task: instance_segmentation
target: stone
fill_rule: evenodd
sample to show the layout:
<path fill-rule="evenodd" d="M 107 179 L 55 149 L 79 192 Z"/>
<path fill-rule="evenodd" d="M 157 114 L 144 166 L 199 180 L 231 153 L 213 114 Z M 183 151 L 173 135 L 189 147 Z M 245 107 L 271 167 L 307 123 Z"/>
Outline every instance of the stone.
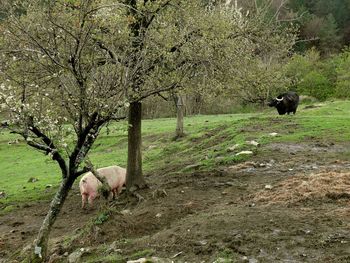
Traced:
<path fill-rule="evenodd" d="M 111 243 L 106 251 L 106 253 L 110 254 L 111 253 L 118 253 L 122 252 L 122 250 L 118 248 L 118 243 L 119 242 L 115 241 Z"/>
<path fill-rule="evenodd" d="M 86 253 L 88 253 L 90 250 L 88 248 L 84 249 L 86 248 L 82 248 L 80 249 L 79 249 L 75 251 L 68 256 L 68 262 L 71 263 L 75 263 L 80 262 L 81 257 Z"/>
<path fill-rule="evenodd" d="M 28 179 L 28 183 L 33 183 L 38 181 L 38 179 L 33 177 L 31 177 Z"/>
<path fill-rule="evenodd" d="M 235 156 L 246 155 L 251 155 L 254 153 L 251 151 L 242 151 L 240 152 L 235 154 Z"/>
<path fill-rule="evenodd" d="M 247 144 L 252 145 L 257 147 L 260 146 L 260 143 L 256 142 L 258 141 L 253 140 L 251 141 L 246 141 Z"/>
<path fill-rule="evenodd" d="M 128 209 L 126 209 L 119 212 L 123 215 L 131 215 L 132 214 L 130 210 Z"/>
<path fill-rule="evenodd" d="M 202 164 L 191 164 L 193 165 L 189 165 L 185 167 L 186 170 L 190 170 L 193 169 L 197 170 L 201 165 Z"/>
<path fill-rule="evenodd" d="M 233 152 L 241 145 L 238 144 L 236 144 L 232 146 L 227 149 L 227 152 Z"/>
<path fill-rule="evenodd" d="M 150 257 L 148 258 L 142 258 L 135 260 L 130 260 L 126 262 L 128 263 L 173 263 L 173 261 L 169 259 L 165 259 L 156 257 Z"/>
<path fill-rule="evenodd" d="M 212 263 L 224 263 L 228 262 L 227 259 L 223 258 L 218 258 Z"/>

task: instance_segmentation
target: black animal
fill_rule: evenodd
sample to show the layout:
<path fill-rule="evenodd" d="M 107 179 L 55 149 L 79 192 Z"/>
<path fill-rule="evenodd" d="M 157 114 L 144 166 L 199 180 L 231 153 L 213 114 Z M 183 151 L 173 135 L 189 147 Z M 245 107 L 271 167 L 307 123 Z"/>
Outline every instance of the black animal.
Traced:
<path fill-rule="evenodd" d="M 279 115 L 283 115 L 287 113 L 289 115 L 292 111 L 294 115 L 295 114 L 299 103 L 299 96 L 297 93 L 290 91 L 287 92 L 282 94 L 271 100 L 268 104 L 268 106 L 272 107 L 276 107 L 277 111 L 278 111 Z"/>

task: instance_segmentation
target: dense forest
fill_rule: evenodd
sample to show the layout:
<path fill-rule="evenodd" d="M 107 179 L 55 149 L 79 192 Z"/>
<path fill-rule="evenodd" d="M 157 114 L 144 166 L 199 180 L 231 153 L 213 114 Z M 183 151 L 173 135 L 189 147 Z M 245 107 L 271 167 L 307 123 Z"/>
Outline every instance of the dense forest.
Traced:
<path fill-rule="evenodd" d="M 341 50 L 344 45 L 349 45 L 350 41 L 350 0 L 336 0 L 332 1 L 324 0 L 289 0 L 287 7 L 288 12 L 285 13 L 288 15 L 292 15 L 292 17 L 298 17 L 297 23 L 300 25 L 300 37 L 301 41 L 297 44 L 297 51 L 304 51 L 309 48 L 315 46 L 323 54 L 329 54 Z"/>
<path fill-rule="evenodd" d="M 328 54 L 340 51 L 344 45 L 350 45 L 350 0 L 274 0 L 270 2 L 270 7 L 273 11 L 280 10 L 278 19 L 286 21 L 294 21 L 299 26 L 300 30 L 299 35 L 300 39 L 296 45 L 296 51 L 304 52 L 311 47 L 316 47 L 323 54 Z M 262 0 L 258 1 L 252 0 L 239 0 L 239 5 L 246 9 L 250 9 L 258 2 L 264 3 L 270 1 Z M 6 19 L 7 11 L 0 5 L 0 20 Z M 213 2 L 220 2 L 218 1 L 203 1 L 204 3 Z M 18 13 L 25 12 L 19 8 Z M 225 0 L 224 2 L 229 3 L 235 2 Z"/>

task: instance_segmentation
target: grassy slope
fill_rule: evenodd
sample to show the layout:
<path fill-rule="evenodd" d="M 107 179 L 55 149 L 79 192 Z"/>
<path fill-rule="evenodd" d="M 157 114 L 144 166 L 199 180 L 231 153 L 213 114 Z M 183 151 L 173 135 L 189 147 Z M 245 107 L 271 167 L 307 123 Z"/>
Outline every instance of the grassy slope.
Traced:
<path fill-rule="evenodd" d="M 238 157 L 226 150 L 231 146 L 240 143 L 240 150 L 251 150 L 255 151 L 255 147 L 245 143 L 245 141 L 254 139 L 261 143 L 266 143 L 284 141 L 302 141 L 312 137 L 322 140 L 341 141 L 349 140 L 350 134 L 350 102 L 338 101 L 323 104 L 319 107 L 306 109 L 302 105 L 299 113 L 295 116 L 278 116 L 274 110 L 252 114 L 241 114 L 189 117 L 185 119 L 185 129 L 188 134 L 186 138 L 174 142 L 172 138 L 175 128 L 175 119 L 167 119 L 147 120 L 143 121 L 143 138 L 144 168 L 146 172 L 156 172 L 164 168 L 169 164 L 178 168 L 176 172 L 180 172 L 191 164 L 199 164 L 201 169 L 207 170 L 212 169 L 219 165 L 229 165 L 247 157 Z M 6 192 L 7 198 L 0 199 L 0 214 L 9 211 L 27 201 L 50 199 L 59 182 L 59 171 L 56 164 L 47 157 L 29 148 L 23 143 L 9 145 L 8 141 L 15 139 L 14 135 L 3 133 L 0 137 L 0 191 Z M 127 140 L 125 130 L 125 124 L 116 124 L 108 134 L 105 130 L 99 138 L 91 152 L 91 159 L 98 168 L 116 163 L 122 166 L 126 165 Z M 278 132 L 279 136 L 275 137 L 267 136 L 266 127 L 272 132 Z M 30 177 L 34 177 L 39 180 L 34 183 L 27 182 Z M 294 129 L 293 133 L 288 132 L 288 125 L 293 125 Z M 261 125 L 265 127 L 264 133 L 260 129 Z M 47 184 L 53 185 L 53 187 L 46 189 Z"/>

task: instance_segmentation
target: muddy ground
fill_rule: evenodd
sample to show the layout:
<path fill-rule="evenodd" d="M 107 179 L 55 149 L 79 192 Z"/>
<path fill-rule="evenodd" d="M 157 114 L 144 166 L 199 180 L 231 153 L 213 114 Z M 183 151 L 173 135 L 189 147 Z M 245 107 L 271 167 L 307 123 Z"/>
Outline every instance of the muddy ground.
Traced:
<path fill-rule="evenodd" d="M 82 229 L 99 213 L 98 209 L 86 213 L 80 209 L 80 198 L 77 187 L 71 192 L 51 235 L 51 247 L 60 257 L 61 262 L 67 261 L 64 252 L 70 253 L 79 248 L 96 247 L 101 244 L 110 244 L 117 240 L 118 253 L 126 255 L 147 249 L 153 250 L 156 257 L 171 258 L 175 262 L 212 262 L 218 258 L 230 258 L 234 262 L 350 262 L 350 173 L 349 144 L 328 143 L 311 139 L 304 143 L 277 143 L 260 146 L 257 153 L 247 162 L 227 167 L 220 167 L 210 172 L 195 171 L 187 174 L 168 173 L 178 170 L 178 167 L 171 167 L 157 174 L 147 174 L 147 179 L 152 188 L 139 193 L 146 199 L 142 202 L 128 202 L 127 197 L 123 195 L 113 205 L 118 212 L 112 214 L 104 224 L 94 226 L 81 237 L 75 240 L 71 246 L 57 249 L 58 244 L 63 244 L 63 240 Z M 26 205 L 21 209 L 0 217 L 0 257 L 7 258 L 14 252 L 32 242 L 46 213 L 49 203 L 45 201 Z M 308 178 L 322 173 L 325 179 L 319 180 L 315 186 Z M 109 252 L 96 251 L 102 258 Z"/>

